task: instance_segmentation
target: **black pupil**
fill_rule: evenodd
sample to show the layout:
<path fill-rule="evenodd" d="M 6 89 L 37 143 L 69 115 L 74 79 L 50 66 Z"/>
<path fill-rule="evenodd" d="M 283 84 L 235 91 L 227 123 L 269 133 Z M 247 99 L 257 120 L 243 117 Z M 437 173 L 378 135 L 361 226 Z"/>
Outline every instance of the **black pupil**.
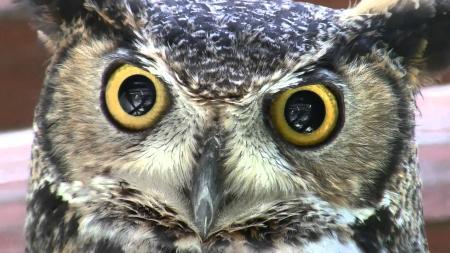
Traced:
<path fill-rule="evenodd" d="M 150 111 L 154 104 L 156 99 L 156 91 L 153 82 L 148 78 L 142 75 L 134 75 L 127 78 L 122 84 L 119 90 L 119 100 L 120 104 L 124 111 L 131 115 L 136 116 L 141 116 L 145 114 Z"/>
<path fill-rule="evenodd" d="M 287 121 L 290 127 L 291 127 L 298 132 L 307 134 L 311 133 L 319 128 L 324 120 L 325 116 L 325 106 L 322 100 L 318 95 L 313 92 L 304 90 L 306 91 L 300 91 L 295 93 L 287 100 L 284 112 Z"/>

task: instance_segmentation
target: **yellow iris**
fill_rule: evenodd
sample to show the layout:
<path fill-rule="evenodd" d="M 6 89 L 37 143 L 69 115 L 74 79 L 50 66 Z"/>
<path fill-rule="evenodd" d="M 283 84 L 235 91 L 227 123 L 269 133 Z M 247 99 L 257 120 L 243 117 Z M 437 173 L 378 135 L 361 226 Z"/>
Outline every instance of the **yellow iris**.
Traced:
<path fill-rule="evenodd" d="M 273 102 L 270 108 L 271 119 L 276 130 L 285 140 L 297 146 L 306 147 L 315 146 L 320 144 L 327 140 L 333 132 L 337 125 L 339 114 L 338 103 L 336 98 L 326 86 L 319 84 L 312 84 L 289 89 L 278 95 Z M 314 128 L 310 128 L 309 131 L 300 131 L 294 127 L 292 122 L 287 119 L 286 111 L 290 105 L 290 98 L 297 95 L 301 100 L 303 95 L 305 98 L 313 96 L 315 100 L 320 102 L 313 104 L 308 104 L 311 114 L 309 115 L 296 115 L 296 117 L 316 117 L 314 120 L 319 122 L 318 126 Z M 319 108 L 323 115 L 318 115 L 314 109 Z M 302 122 L 307 125 L 308 123 Z"/>
<path fill-rule="evenodd" d="M 108 110 L 113 119 L 123 127 L 132 130 L 142 130 L 155 124 L 168 107 L 169 100 L 166 88 L 156 76 L 147 71 L 132 65 L 125 64 L 113 72 L 108 81 L 105 92 L 105 102 Z M 124 95 L 129 100 L 124 102 Z"/>

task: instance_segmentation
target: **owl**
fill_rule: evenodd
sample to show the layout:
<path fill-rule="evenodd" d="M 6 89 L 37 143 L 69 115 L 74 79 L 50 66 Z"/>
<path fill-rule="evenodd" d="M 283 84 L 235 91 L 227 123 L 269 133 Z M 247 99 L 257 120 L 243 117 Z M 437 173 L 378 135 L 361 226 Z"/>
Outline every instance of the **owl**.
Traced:
<path fill-rule="evenodd" d="M 414 130 L 415 97 L 424 78 L 447 67 L 450 62 L 450 0 L 365 0 L 350 9 L 336 10 L 311 4 L 279 0 L 236 0 L 232 1 L 160 0 L 28 0 L 23 3 L 32 11 L 38 34 L 52 55 L 35 115 L 31 170 L 27 200 L 26 236 L 26 252 L 98 252 L 297 252 L 301 253 L 334 252 L 428 252 L 424 229 Z"/>

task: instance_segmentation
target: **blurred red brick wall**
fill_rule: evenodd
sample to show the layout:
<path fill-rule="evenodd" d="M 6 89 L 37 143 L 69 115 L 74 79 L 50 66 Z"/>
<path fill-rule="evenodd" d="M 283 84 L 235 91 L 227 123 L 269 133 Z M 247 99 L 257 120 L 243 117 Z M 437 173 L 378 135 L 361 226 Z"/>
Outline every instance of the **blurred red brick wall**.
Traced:
<path fill-rule="evenodd" d="M 10 18 L 5 18 L 0 21 L 0 34 L 2 34 L 0 45 L 0 74 L 1 78 L 0 107 L 0 130 L 28 127 L 31 126 L 33 111 L 38 97 L 45 68 L 46 54 L 36 39 L 35 32 L 30 29 L 27 21 L 22 19 Z"/>

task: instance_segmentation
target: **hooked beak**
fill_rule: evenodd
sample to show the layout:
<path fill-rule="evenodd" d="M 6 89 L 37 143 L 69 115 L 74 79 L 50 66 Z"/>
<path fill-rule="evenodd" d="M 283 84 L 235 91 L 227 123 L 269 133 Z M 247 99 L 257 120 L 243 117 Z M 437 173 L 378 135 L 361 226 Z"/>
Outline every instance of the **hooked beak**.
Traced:
<path fill-rule="evenodd" d="M 194 221 L 200 231 L 202 237 L 205 238 L 207 236 L 208 232 L 216 217 L 217 207 L 220 201 L 221 197 L 218 191 L 219 183 L 218 179 L 219 169 L 219 159 L 220 155 L 219 153 L 221 146 L 221 140 L 218 131 L 212 129 L 206 134 L 203 146 L 203 151 L 200 157 L 199 162 L 194 172 L 193 184 L 191 194 L 191 201 L 193 209 Z"/>

